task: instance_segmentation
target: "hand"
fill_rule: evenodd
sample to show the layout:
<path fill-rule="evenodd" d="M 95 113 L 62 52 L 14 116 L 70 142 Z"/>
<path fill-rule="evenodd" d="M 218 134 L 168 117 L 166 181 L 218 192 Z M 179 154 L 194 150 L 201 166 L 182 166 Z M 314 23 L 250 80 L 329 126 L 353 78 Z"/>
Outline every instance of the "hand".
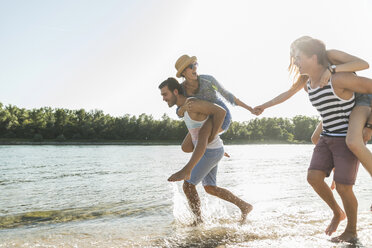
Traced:
<path fill-rule="evenodd" d="M 177 114 L 179 117 L 183 117 L 184 115 L 185 110 L 186 112 L 186 108 L 184 104 L 183 106 L 182 106 L 178 109 Z"/>
<path fill-rule="evenodd" d="M 208 144 L 212 142 L 214 140 L 215 136 L 210 135 L 208 138 Z"/>
<path fill-rule="evenodd" d="M 192 112 L 192 108 L 194 100 L 193 102 L 193 100 L 189 100 L 185 103 L 184 107 L 185 105 L 185 111 Z"/>
<path fill-rule="evenodd" d="M 260 106 L 256 106 L 253 110 L 253 114 L 255 114 L 257 116 L 261 114 L 263 114 L 261 113 L 265 110 L 264 109 L 260 104 Z"/>
<path fill-rule="evenodd" d="M 254 114 L 254 111 L 252 107 L 245 104 L 242 104 L 244 105 L 240 105 L 249 111 L 252 113 L 250 114 Z"/>
<path fill-rule="evenodd" d="M 320 83 L 319 87 L 322 88 L 327 85 L 329 81 L 331 76 L 331 73 L 327 68 L 322 75 L 320 79 Z"/>
<path fill-rule="evenodd" d="M 254 111 L 252 107 L 251 106 L 247 106 L 246 109 L 252 113 L 250 114 L 254 114 Z"/>
<path fill-rule="evenodd" d="M 371 139 L 372 133 L 372 129 L 370 128 L 364 127 L 363 130 L 363 140 L 365 143 L 369 141 Z"/>
<path fill-rule="evenodd" d="M 188 112 L 192 112 L 192 105 L 193 101 L 188 101 L 178 109 L 177 114 L 178 116 L 183 117 L 185 112 L 188 111 Z"/>

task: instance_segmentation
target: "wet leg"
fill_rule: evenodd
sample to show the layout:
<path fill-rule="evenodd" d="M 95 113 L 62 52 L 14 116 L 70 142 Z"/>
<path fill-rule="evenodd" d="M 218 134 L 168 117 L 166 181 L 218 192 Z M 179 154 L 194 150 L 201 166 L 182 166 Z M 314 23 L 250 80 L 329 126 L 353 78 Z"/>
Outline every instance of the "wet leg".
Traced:
<path fill-rule="evenodd" d="M 352 243 L 356 242 L 357 238 L 357 232 L 356 228 L 357 218 L 357 213 L 358 203 L 353 191 L 353 187 L 352 185 L 348 185 L 336 183 L 336 189 L 340 196 L 342 200 L 346 214 L 347 218 L 347 225 L 344 232 L 339 236 L 331 239 L 334 242 L 348 242 Z"/>
<path fill-rule="evenodd" d="M 197 224 L 202 222 L 201 214 L 201 210 L 200 205 L 201 207 L 200 200 L 196 188 L 196 186 L 185 181 L 183 185 L 183 190 L 185 194 L 188 201 L 190 207 L 194 215 L 196 220 L 195 220 L 194 224 Z"/>
<path fill-rule="evenodd" d="M 241 222 L 245 221 L 247 216 L 252 209 L 254 209 L 252 205 L 244 201 L 226 189 L 215 186 L 204 186 L 205 189 L 207 193 L 215 196 L 219 198 L 232 203 L 238 207 L 241 211 L 242 213 L 241 218 Z"/>
<path fill-rule="evenodd" d="M 316 193 L 323 199 L 331 209 L 332 210 L 334 215 L 328 227 L 326 228 L 325 233 L 330 236 L 332 233 L 336 231 L 338 226 L 341 221 L 345 219 L 345 214 L 338 204 L 337 203 L 331 190 L 325 182 L 324 180 L 326 176 L 325 172 L 318 170 L 309 170 L 308 172 L 307 179 L 309 183 L 313 188 Z"/>

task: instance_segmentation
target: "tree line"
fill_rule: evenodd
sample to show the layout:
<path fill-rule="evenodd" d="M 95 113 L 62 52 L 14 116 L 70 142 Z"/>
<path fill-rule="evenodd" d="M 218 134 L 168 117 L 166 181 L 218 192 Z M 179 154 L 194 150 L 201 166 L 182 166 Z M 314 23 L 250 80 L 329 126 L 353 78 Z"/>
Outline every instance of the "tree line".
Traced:
<path fill-rule="evenodd" d="M 172 119 L 165 114 L 158 120 L 154 119 L 151 115 L 142 114 L 137 117 L 128 114 L 118 117 L 114 117 L 104 113 L 100 110 L 87 111 L 83 109 L 75 110 L 45 107 L 37 109 L 30 110 L 10 105 L 5 106 L 0 102 L 0 138 L 7 139 L 28 139 L 36 141 L 51 140 L 63 141 L 66 140 L 94 140 L 153 141 L 181 141 L 187 133 L 187 128 L 182 120 L 176 120 Z M 221 136 L 224 141 L 245 142 L 310 142 L 311 135 L 319 121 L 316 117 L 309 117 L 300 115 L 292 118 L 256 118 L 249 121 L 241 122 L 232 122 L 230 128 Z"/>

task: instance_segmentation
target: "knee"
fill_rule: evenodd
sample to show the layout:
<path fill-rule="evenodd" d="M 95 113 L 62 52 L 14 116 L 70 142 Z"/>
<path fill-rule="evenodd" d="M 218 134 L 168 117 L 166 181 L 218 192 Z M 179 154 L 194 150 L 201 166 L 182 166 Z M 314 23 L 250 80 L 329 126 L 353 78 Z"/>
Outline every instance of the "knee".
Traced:
<path fill-rule="evenodd" d="M 212 186 L 208 185 L 209 186 L 204 186 L 205 191 L 209 194 L 214 195 L 216 195 L 217 188 L 216 186 Z"/>
<path fill-rule="evenodd" d="M 324 182 L 324 178 L 321 177 L 313 173 L 312 173 L 309 171 L 307 175 L 307 182 L 312 186 L 316 186 L 323 182 Z"/>
<path fill-rule="evenodd" d="M 195 188 L 195 187 L 194 185 L 189 183 L 185 181 L 184 181 L 183 185 L 183 189 L 184 193 L 187 193 L 192 191 L 193 187 Z"/>
<path fill-rule="evenodd" d="M 351 191 L 352 191 L 352 185 L 348 185 L 336 183 L 336 189 L 339 195 L 343 195 Z"/>
<path fill-rule="evenodd" d="M 193 147 L 191 146 L 185 145 L 187 144 L 182 144 L 181 148 L 183 152 L 188 153 L 194 152 L 193 151 Z"/>

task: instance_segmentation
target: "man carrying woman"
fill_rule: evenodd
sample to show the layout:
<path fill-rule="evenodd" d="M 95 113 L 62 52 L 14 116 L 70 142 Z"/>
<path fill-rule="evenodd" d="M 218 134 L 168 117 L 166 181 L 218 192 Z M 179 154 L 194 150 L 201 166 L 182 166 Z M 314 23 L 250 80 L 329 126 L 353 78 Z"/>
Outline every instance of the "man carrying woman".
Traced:
<path fill-rule="evenodd" d="M 349 118 L 355 104 L 355 97 L 354 92 L 365 94 L 372 94 L 372 80 L 368 78 L 358 76 L 350 72 L 336 72 L 334 67 L 328 68 L 329 62 L 324 43 L 319 40 L 308 37 L 301 37 L 292 43 L 291 48 L 291 63 L 290 67 L 291 71 L 299 74 L 303 85 L 309 96 L 311 103 L 318 111 L 322 120 L 322 129 L 321 136 L 314 149 L 307 176 L 308 181 L 315 191 L 325 202 L 333 212 L 333 217 L 325 232 L 328 236 L 335 232 L 340 222 L 347 217 L 347 225 L 345 231 L 339 236 L 331 239 L 335 242 L 340 242 L 344 241 L 353 243 L 357 238 L 357 231 L 356 227 L 357 219 L 357 209 L 358 203 L 353 191 L 353 186 L 356 179 L 359 164 L 358 159 L 349 149 L 346 144 L 346 137 L 349 126 Z M 336 184 L 336 189 L 342 200 L 345 212 L 341 208 L 337 203 L 330 188 L 326 184 L 324 180 L 328 176 L 334 168 L 334 180 Z M 322 85 L 322 76 L 328 70 L 332 72 L 332 76 L 325 86 Z"/>

